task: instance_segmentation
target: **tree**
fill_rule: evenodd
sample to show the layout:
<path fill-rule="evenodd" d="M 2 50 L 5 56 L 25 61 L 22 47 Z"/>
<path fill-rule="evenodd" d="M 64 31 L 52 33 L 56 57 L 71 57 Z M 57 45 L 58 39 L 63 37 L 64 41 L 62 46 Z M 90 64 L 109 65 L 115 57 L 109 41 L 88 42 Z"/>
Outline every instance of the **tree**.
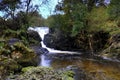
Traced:
<path fill-rule="evenodd" d="M 107 26 L 106 28 L 106 25 L 105 25 L 109 18 L 108 14 L 107 10 L 108 12 L 107 7 L 101 6 L 99 7 L 94 7 L 91 12 L 88 13 L 88 17 L 87 17 L 89 28 L 88 26 L 87 31 L 91 32 L 96 31 L 106 30 Z"/>
<path fill-rule="evenodd" d="M 56 12 L 60 11 L 64 13 L 65 14 L 61 14 L 63 15 L 63 19 L 65 22 L 64 21 L 64 26 L 59 25 L 62 27 L 64 27 L 65 31 L 69 33 L 70 35 L 75 36 L 76 35 L 82 30 L 86 27 L 86 22 L 87 8 L 83 1 L 81 0 L 64 0 L 56 6 Z"/>
<path fill-rule="evenodd" d="M 41 6 L 42 5 L 47 3 L 49 1 L 47 0 L 39 0 L 39 3 L 41 4 L 33 4 L 33 1 L 35 0 L 2 0 L 0 3 L 0 11 L 4 14 L 4 18 L 7 19 L 11 20 L 10 23 L 11 23 L 10 26 L 12 23 L 12 26 L 16 25 L 20 26 L 20 27 L 25 29 L 26 31 L 28 27 L 31 26 L 31 17 L 33 20 L 33 15 L 35 20 L 36 19 L 40 21 L 40 18 L 42 18 L 40 15 L 35 18 L 35 14 L 37 13 L 37 15 Z M 21 15 L 21 19 L 20 17 Z M 17 29 L 19 29 L 18 27 Z M 18 24 L 19 23 L 21 24 Z"/>
<path fill-rule="evenodd" d="M 19 5 L 21 3 L 20 0 L 2 0 L 0 3 L 0 11 L 1 11 L 6 15 L 4 17 L 6 18 L 11 17 L 13 20 L 15 16 L 15 13 L 19 7 L 18 3 Z"/>
<path fill-rule="evenodd" d="M 21 7 L 21 11 L 20 12 L 21 12 L 21 16 L 23 16 L 24 19 L 24 22 L 23 22 L 25 26 L 23 26 L 27 30 L 27 29 L 29 26 L 33 26 L 33 24 L 35 24 L 35 21 L 39 20 L 39 21 L 42 21 L 43 18 L 42 17 L 41 15 L 39 15 L 39 9 L 40 9 L 41 5 L 46 4 L 48 2 L 48 0 L 39 0 L 39 2 L 40 4 L 33 4 L 33 2 L 34 0 L 21 0 L 21 4 L 20 7 Z M 39 24 L 37 23 L 36 27 Z M 39 23 L 42 23 L 42 22 L 39 22 Z M 32 21 L 32 24 L 31 24 Z M 34 21 L 33 20 L 34 19 Z M 33 18 L 34 17 L 34 18 Z M 36 20 L 35 20 L 36 19 Z M 40 19 L 41 19 L 41 20 Z M 34 22 L 34 23 L 33 22 Z M 39 25 L 40 25 L 40 24 Z"/>
<path fill-rule="evenodd" d="M 111 17 L 111 18 L 116 19 L 120 18 L 120 0 L 111 0 L 109 7 L 109 13 Z"/>

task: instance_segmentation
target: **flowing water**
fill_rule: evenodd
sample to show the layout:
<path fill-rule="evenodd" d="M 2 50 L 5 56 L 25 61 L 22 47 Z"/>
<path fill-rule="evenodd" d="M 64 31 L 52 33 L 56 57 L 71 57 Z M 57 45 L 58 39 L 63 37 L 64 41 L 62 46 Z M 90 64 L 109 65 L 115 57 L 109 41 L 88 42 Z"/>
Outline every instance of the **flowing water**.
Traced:
<path fill-rule="evenodd" d="M 55 69 L 62 69 L 67 67 L 71 65 L 77 66 L 78 67 L 84 70 L 88 75 L 88 76 L 92 76 L 92 79 L 89 80 L 120 80 L 120 63 L 116 62 L 108 61 L 103 62 L 105 61 L 100 61 L 100 60 L 98 61 L 93 59 L 81 58 L 82 57 L 76 58 L 72 58 L 74 57 L 70 54 L 77 54 L 77 52 L 64 51 L 56 50 L 49 48 L 45 45 L 44 46 L 43 40 L 41 43 L 43 48 L 45 48 L 49 51 L 48 55 L 49 54 L 48 56 L 44 55 L 44 54 L 40 56 L 41 60 L 41 61 L 39 65 L 42 66 L 53 67 Z M 35 28 L 29 28 L 38 32 L 42 39 L 42 40 L 44 39 L 44 35 L 48 33 L 49 33 L 49 28 L 45 27 L 39 27 Z M 68 54 L 70 58 L 63 57 L 59 57 L 59 58 L 55 56 L 56 57 L 49 57 L 49 55 L 57 54 L 58 57 L 60 53 L 61 54 L 66 54 L 66 53 Z M 75 79 L 78 80 L 82 80 L 80 79 Z"/>

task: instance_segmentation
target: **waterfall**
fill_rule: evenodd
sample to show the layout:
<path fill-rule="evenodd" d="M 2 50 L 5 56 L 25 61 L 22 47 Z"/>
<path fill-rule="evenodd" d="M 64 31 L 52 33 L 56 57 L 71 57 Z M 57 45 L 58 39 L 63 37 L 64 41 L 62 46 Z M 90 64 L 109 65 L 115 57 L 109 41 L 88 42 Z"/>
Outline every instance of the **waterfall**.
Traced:
<path fill-rule="evenodd" d="M 49 28 L 47 27 L 37 27 L 33 28 L 31 27 L 27 29 L 29 30 L 33 30 L 39 33 L 40 36 L 42 40 L 41 42 L 42 48 L 46 48 L 49 52 L 49 54 L 63 53 L 71 54 L 75 53 L 73 54 L 77 54 L 77 52 L 67 51 L 56 50 L 48 47 L 44 44 L 43 39 L 44 41 L 44 36 L 49 33 Z M 50 65 L 51 60 L 47 59 L 47 58 L 44 54 L 40 56 L 41 59 L 40 66 L 45 66 L 49 67 Z"/>
<path fill-rule="evenodd" d="M 39 34 L 42 40 L 41 43 L 42 47 L 47 49 L 49 52 L 50 53 L 64 53 L 71 54 L 76 53 L 78 52 L 66 51 L 56 50 L 52 48 L 47 47 L 43 42 L 44 38 L 45 35 L 49 33 L 49 28 L 47 27 L 37 27 L 33 28 L 31 27 L 28 29 L 32 30 L 37 31 Z"/>
<path fill-rule="evenodd" d="M 41 55 L 41 57 L 40 55 L 41 61 L 39 65 L 42 66 L 44 66 L 49 67 L 50 65 L 51 60 L 45 58 L 47 57 L 45 55 Z"/>

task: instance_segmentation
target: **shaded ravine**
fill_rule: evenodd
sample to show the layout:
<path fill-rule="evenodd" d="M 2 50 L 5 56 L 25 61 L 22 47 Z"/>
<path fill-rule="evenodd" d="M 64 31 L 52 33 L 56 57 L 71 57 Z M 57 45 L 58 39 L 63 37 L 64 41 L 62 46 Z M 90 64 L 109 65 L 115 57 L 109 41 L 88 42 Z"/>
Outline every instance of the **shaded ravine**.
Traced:
<path fill-rule="evenodd" d="M 112 61 L 105 62 L 101 60 L 99 60 L 97 61 L 92 59 L 91 61 L 91 59 L 83 58 L 78 55 L 77 56 L 73 56 L 73 54 L 78 54 L 77 52 L 65 51 L 56 50 L 46 47 L 46 45 L 44 45 L 43 40 L 41 43 L 43 48 L 45 48 L 50 52 L 46 55 L 42 54 L 41 57 L 40 55 L 41 61 L 39 65 L 42 66 L 53 67 L 55 69 L 61 69 L 68 68 L 70 66 L 76 66 L 81 69 L 85 71 L 88 74 L 86 75 L 92 78 L 89 80 L 120 80 L 120 63 L 116 62 L 112 62 Z M 37 28 L 30 28 L 38 32 L 42 39 L 42 40 L 44 39 L 44 35 L 48 33 L 49 32 L 49 28 L 45 27 L 41 27 Z M 78 72 L 76 70 L 76 73 L 79 73 L 77 74 L 76 75 L 78 76 L 75 76 L 75 80 L 81 80 L 80 77 L 81 79 L 79 72 L 79 69 Z M 85 80 L 84 78 L 83 80 Z M 66 54 L 68 55 L 65 55 Z"/>

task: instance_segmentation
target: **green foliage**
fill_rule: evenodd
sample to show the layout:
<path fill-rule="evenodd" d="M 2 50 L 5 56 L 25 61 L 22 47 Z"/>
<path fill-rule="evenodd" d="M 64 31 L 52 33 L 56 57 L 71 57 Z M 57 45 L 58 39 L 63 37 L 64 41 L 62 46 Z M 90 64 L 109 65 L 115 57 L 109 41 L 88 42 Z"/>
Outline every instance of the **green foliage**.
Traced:
<path fill-rule="evenodd" d="M 77 4 L 73 6 L 73 11 L 71 12 L 73 20 L 73 25 L 72 32 L 72 36 L 76 36 L 79 32 L 86 28 L 86 22 L 87 10 L 85 5 L 81 4 Z"/>
<path fill-rule="evenodd" d="M 111 0 L 111 2 L 109 6 L 109 12 L 111 19 L 120 19 L 120 1 L 118 0 Z"/>
<path fill-rule="evenodd" d="M 118 26 L 116 21 L 115 20 L 113 21 L 107 20 L 109 21 L 105 21 L 105 24 L 101 27 L 102 29 L 103 30 L 110 33 L 112 35 L 120 33 L 120 30 Z"/>
<path fill-rule="evenodd" d="M 94 31 L 94 32 L 97 31 L 102 31 L 100 30 L 107 32 L 108 32 L 112 35 L 120 33 L 119 24 L 119 16 L 115 17 L 117 18 L 113 17 L 114 16 L 117 14 L 113 13 L 114 14 L 108 13 L 112 10 L 109 8 L 113 8 L 111 5 L 113 4 L 111 3 L 112 4 L 107 7 L 102 6 L 95 8 L 97 7 L 93 8 L 93 9 L 88 15 L 88 22 L 89 20 L 88 25 L 89 27 L 87 29 L 89 32 Z"/>
<path fill-rule="evenodd" d="M 86 20 L 87 10 L 86 6 L 78 1 L 71 1 L 73 2 L 69 1 L 65 1 L 64 5 L 66 6 L 62 9 L 65 9 L 63 10 L 65 13 L 64 17 L 65 15 L 65 19 L 67 23 L 65 27 L 68 26 L 67 28 L 68 28 L 72 36 L 75 36 L 76 35 L 82 30 L 86 27 Z"/>
<path fill-rule="evenodd" d="M 49 17 L 48 18 L 46 21 L 46 25 L 51 28 L 59 28 L 60 29 L 63 25 L 64 27 L 64 22 L 63 15 L 58 15 L 60 14 L 56 15 L 53 15 Z"/>
<path fill-rule="evenodd" d="M 74 72 L 72 71 L 65 71 L 64 73 L 63 71 L 63 76 L 64 76 L 63 80 L 75 80 L 73 79 L 74 75 Z"/>
<path fill-rule="evenodd" d="M 0 41 L 0 55 L 4 55 L 7 56 L 11 54 L 11 50 L 10 50 L 8 46 L 7 48 L 7 45 L 5 41 Z"/>
<path fill-rule="evenodd" d="M 70 26 L 69 28 L 67 24 L 69 23 L 66 21 L 66 20 L 64 15 L 56 14 L 58 15 L 53 15 L 47 18 L 49 19 L 46 19 L 45 24 L 46 25 L 51 28 L 55 31 L 56 30 L 59 31 L 61 31 L 65 33 L 65 35 L 69 33 L 70 33 Z M 55 33 L 56 33 L 57 32 L 55 32 Z"/>
<path fill-rule="evenodd" d="M 3 41 L 0 41 L 0 49 L 2 49 L 5 44 Z"/>
<path fill-rule="evenodd" d="M 119 30 L 120 24 L 120 7 L 119 9 L 120 5 L 120 1 L 118 0 L 111 0 L 111 2 L 109 6 L 108 5 L 108 10 L 110 11 L 108 11 L 111 22 L 108 22 L 113 25 L 111 26 L 110 27 L 111 31 L 110 32 L 113 36 L 113 34 L 117 34 L 120 33 L 120 28 Z"/>
<path fill-rule="evenodd" d="M 13 80 L 19 79 L 20 80 L 29 80 L 33 79 L 40 80 L 38 79 L 45 80 L 75 80 L 73 78 L 73 74 L 75 74 L 71 71 L 66 71 L 54 70 L 53 68 L 49 67 L 44 67 L 40 66 L 38 67 L 34 67 L 30 66 L 32 67 L 26 67 L 22 69 L 23 73 L 23 74 L 20 75 L 15 77 L 13 76 L 14 77 Z M 11 78 L 10 76 L 9 78 Z"/>
<path fill-rule="evenodd" d="M 40 26 L 44 24 L 43 20 L 44 22 L 44 20 L 40 14 L 39 16 L 38 9 L 39 5 L 33 5 L 32 2 L 34 0 L 23 0 L 25 1 L 21 0 L 2 0 L 0 3 L 0 12 L 4 13 L 3 15 L 5 16 L 1 18 L 0 21 L 1 24 L 0 29 L 0 35 L 4 35 L 5 32 L 5 36 L 7 33 L 7 36 L 14 37 L 18 37 L 16 38 L 20 37 L 20 39 L 22 38 L 24 41 L 26 37 L 27 40 L 26 33 L 28 28 L 28 27 L 33 26 Z M 47 0 L 42 0 L 42 2 L 47 2 Z M 23 38 L 23 36 L 21 37 L 21 34 L 25 36 Z M 24 32 L 25 34 L 23 34 Z"/>
<path fill-rule="evenodd" d="M 69 36 L 75 36 L 82 30 L 86 28 L 86 23 L 87 9 L 84 3 L 83 5 L 81 2 L 75 0 L 75 1 L 64 0 L 64 1 L 56 6 L 56 12 L 60 12 L 59 11 L 64 14 L 57 14 L 52 16 L 47 19 L 47 23 L 48 23 L 50 27 L 59 29 L 60 30 L 61 30 L 67 34 L 69 34 Z M 63 6 L 60 5 L 62 4 Z M 61 10 L 60 8 L 61 6 Z"/>
<path fill-rule="evenodd" d="M 15 49 L 16 50 L 20 51 L 25 54 L 27 53 L 31 53 L 32 52 L 33 54 L 33 50 L 32 50 L 27 47 L 22 43 L 18 42 L 19 43 L 16 43 L 13 45 Z M 25 52 L 24 53 L 24 51 L 25 51 Z"/>
<path fill-rule="evenodd" d="M 94 8 L 93 9 L 88 15 L 88 22 L 89 20 L 88 24 L 89 26 L 87 30 L 90 31 L 99 31 L 104 30 L 108 27 L 105 27 L 105 25 L 107 21 L 109 18 L 109 16 L 107 12 L 107 8 L 102 6 L 97 8 L 96 7 Z"/>

